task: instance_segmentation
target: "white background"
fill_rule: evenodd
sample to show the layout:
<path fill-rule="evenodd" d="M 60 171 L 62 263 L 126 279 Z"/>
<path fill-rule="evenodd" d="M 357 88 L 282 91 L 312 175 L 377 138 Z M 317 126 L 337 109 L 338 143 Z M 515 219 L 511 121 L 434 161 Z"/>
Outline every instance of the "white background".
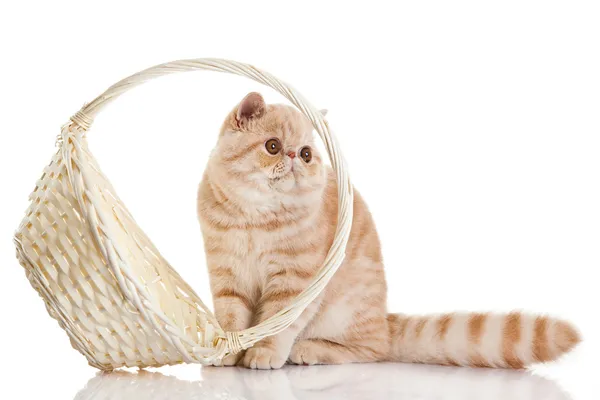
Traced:
<path fill-rule="evenodd" d="M 547 1 L 334 2 L 162 2 L 159 7 L 150 2 L 4 2 L 0 8 L 0 128 L 2 132 L 0 219 L 0 314 L 0 399 L 14 391 L 21 398 L 71 399 L 96 372 L 71 348 L 66 335 L 48 315 L 15 258 L 11 238 L 27 205 L 27 197 L 53 153 L 55 137 L 69 116 L 115 81 L 154 64 L 182 58 L 223 57 L 251 63 L 293 84 L 317 107 L 330 109 L 328 118 L 350 167 L 351 177 L 370 205 L 383 242 L 388 281 L 390 310 L 414 313 L 454 310 L 525 310 L 547 312 L 574 321 L 586 339 L 576 352 L 555 364 L 535 369 L 535 374 L 549 377 L 544 386 L 569 391 L 576 400 L 598 398 L 600 387 L 593 371 L 600 355 L 597 270 L 600 265 L 600 6 L 596 1 Z M 270 102 L 283 101 L 275 92 L 243 78 L 208 72 L 197 72 L 158 79 L 123 96 L 101 113 L 89 135 L 90 147 L 133 214 L 168 259 L 208 303 L 210 298 L 195 205 L 196 187 L 224 116 L 249 90 L 260 90 Z M 393 367 L 375 376 L 389 376 L 390 390 L 403 393 L 405 383 L 424 382 L 409 393 L 426 398 L 451 398 L 467 391 L 476 397 L 511 399 L 515 392 L 528 399 L 533 377 L 524 373 L 513 379 L 467 371 L 443 381 L 438 370 Z M 238 388 L 244 396 L 256 396 L 249 388 L 284 390 L 281 398 L 306 398 L 289 372 L 254 375 L 237 372 L 212 373 L 213 382 L 225 382 L 216 388 Z M 129 393 L 140 398 L 170 398 L 159 387 L 185 392 L 185 381 L 168 381 L 154 387 L 146 381 L 151 394 Z M 159 370 L 194 382 L 202 378 L 197 365 Z M 344 386 L 375 366 L 351 370 L 331 367 Z M 369 381 L 353 394 L 381 390 L 382 382 Z M 101 390 L 94 396 L 84 391 L 80 398 L 121 398 L 119 389 L 109 396 Z M 326 371 L 308 381 L 329 386 Z M 206 372 L 204 389 L 212 387 Z M 342 396 L 334 391 L 322 398 Z M 191 395 L 202 383 L 191 385 Z M 525 381 L 523 390 L 512 385 Z"/>

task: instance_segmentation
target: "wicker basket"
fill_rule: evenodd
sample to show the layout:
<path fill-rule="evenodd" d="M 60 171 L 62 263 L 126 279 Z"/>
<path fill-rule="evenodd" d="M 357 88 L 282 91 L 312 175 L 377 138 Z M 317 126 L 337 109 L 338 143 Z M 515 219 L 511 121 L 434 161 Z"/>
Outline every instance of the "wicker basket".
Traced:
<path fill-rule="evenodd" d="M 69 335 L 73 347 L 86 356 L 90 365 L 103 370 L 110 370 L 125 366 L 149 367 L 187 362 L 207 364 L 217 362 L 225 356 L 249 347 L 263 338 L 280 332 L 292 323 L 325 286 L 343 260 L 351 225 L 352 211 L 352 191 L 343 160 L 327 124 L 319 112 L 291 87 L 269 74 L 246 64 L 218 59 L 197 59 L 177 61 L 159 65 L 133 75 L 117 83 L 74 115 L 62 129 L 58 143 L 59 149 L 48 165 L 30 197 L 31 203 L 15 236 L 18 258 L 30 282 L 44 300 L 49 313 Z M 254 327 L 238 332 L 224 332 L 211 312 L 161 255 L 137 224 L 98 165 L 87 145 L 86 133 L 97 113 L 108 103 L 127 90 L 155 77 L 167 74 L 195 70 L 208 70 L 238 74 L 272 87 L 287 98 L 309 118 L 325 144 L 337 177 L 339 191 L 338 226 L 335 239 L 323 266 L 314 280 L 293 303 L 268 320 Z"/>

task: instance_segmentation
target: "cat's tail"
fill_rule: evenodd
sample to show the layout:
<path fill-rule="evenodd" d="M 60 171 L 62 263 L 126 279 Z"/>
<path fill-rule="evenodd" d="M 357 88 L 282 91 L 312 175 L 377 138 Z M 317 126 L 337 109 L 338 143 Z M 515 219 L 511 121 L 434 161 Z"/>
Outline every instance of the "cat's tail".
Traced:
<path fill-rule="evenodd" d="M 391 361 L 464 366 L 520 369 L 535 363 L 552 361 L 574 348 L 580 341 L 580 335 L 574 326 L 567 322 L 549 317 L 530 315 L 517 312 L 507 314 L 459 313 L 425 316 L 410 316 L 399 314 L 389 314 L 388 319 L 391 338 Z"/>

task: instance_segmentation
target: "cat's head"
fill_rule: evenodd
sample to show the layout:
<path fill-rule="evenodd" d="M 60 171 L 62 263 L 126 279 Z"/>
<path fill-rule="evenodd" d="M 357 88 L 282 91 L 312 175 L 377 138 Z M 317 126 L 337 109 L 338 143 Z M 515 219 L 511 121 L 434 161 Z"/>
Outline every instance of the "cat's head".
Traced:
<path fill-rule="evenodd" d="M 219 169 L 219 178 L 228 180 L 228 186 L 240 184 L 240 190 L 249 196 L 264 194 L 270 197 L 277 196 L 298 196 L 323 189 L 326 179 L 326 173 L 322 158 L 315 145 L 312 126 L 309 120 L 293 107 L 280 104 L 266 104 L 260 93 L 252 92 L 245 97 L 232 111 L 227 117 L 222 127 L 218 143 L 211 156 L 211 167 Z M 251 193 L 254 188 L 257 193 Z"/>

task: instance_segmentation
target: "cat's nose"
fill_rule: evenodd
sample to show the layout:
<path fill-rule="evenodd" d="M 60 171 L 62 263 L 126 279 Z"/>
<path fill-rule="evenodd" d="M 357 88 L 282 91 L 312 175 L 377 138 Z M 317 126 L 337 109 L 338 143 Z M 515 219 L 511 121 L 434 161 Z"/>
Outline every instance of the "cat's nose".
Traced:
<path fill-rule="evenodd" d="M 292 159 L 296 157 L 296 153 L 294 151 L 290 151 L 286 154 Z"/>

